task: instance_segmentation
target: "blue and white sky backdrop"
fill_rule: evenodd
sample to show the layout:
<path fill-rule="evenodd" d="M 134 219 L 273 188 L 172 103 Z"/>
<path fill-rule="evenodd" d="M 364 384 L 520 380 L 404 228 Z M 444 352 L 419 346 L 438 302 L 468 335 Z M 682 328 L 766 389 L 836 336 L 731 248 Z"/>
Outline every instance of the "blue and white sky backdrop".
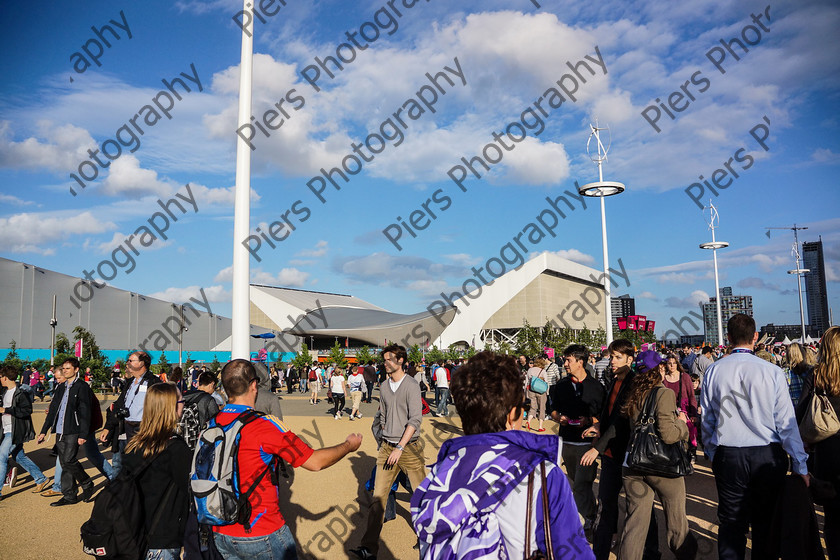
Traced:
<path fill-rule="evenodd" d="M 611 266 L 621 259 L 632 285 L 614 290 L 636 296 L 638 312 L 656 320 L 660 335 L 671 317 L 681 318 L 714 292 L 711 255 L 697 246 L 711 238 L 702 212 L 685 188 L 713 177 L 728 188 L 691 192 L 705 205 L 711 197 L 722 218 L 716 235 L 732 245 L 720 253 L 721 285 L 753 296 L 758 324 L 799 322 L 789 230 L 765 235 L 765 226 L 806 225 L 799 241 L 824 239 L 830 306 L 840 310 L 840 223 L 838 98 L 840 5 L 833 1 L 733 2 L 498 0 L 266 1 L 256 24 L 252 113 L 267 132 L 253 131 L 251 230 L 275 234 L 274 250 L 264 238 L 251 264 L 253 282 L 352 294 L 396 312 L 416 312 L 455 289 L 529 226 L 554 198 L 598 177 L 586 151 L 590 121 L 609 126 L 612 140 L 604 178 L 625 182 L 627 191 L 606 201 Z M 79 277 L 87 270 L 117 287 L 181 303 L 204 287 L 215 312 L 230 316 L 234 178 L 241 29 L 233 19 L 243 4 L 235 1 L 59 2 L 41 4 L 2 2 L 0 44 L 0 255 Z M 589 199 L 585 210 L 572 198 L 552 236 L 519 236 L 529 254 L 547 250 L 598 269 L 602 264 L 598 199 Z M 172 205 L 165 241 L 153 227 L 166 227 L 160 205 L 180 193 L 196 204 Z M 495 160 L 480 180 L 459 164 L 477 155 Z M 337 191 L 321 174 L 345 161 L 349 172 Z M 329 61 L 313 87 L 316 59 L 338 56 L 348 61 L 340 71 Z M 382 232 L 392 224 L 404 232 L 395 245 Z M 441 88 L 436 95 L 427 76 L 442 72 Z M 178 77 L 176 98 L 161 82 Z M 413 237 L 397 219 L 416 221 Z M 437 95 L 433 112 L 422 102 Z M 461 188 L 450 178 L 464 176 Z"/>

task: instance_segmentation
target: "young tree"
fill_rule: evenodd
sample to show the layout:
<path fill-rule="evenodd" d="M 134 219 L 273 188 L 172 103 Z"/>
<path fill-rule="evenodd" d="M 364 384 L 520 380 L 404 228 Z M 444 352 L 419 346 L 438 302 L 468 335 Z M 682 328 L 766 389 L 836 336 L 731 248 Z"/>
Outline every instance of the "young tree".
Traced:
<path fill-rule="evenodd" d="M 462 358 L 462 353 L 458 345 L 452 343 L 447 349 L 444 353 L 445 359 L 454 361 Z"/>
<path fill-rule="evenodd" d="M 313 359 L 306 344 L 302 342 L 300 351 L 292 358 L 292 363 L 299 373 L 300 372 L 302 376 L 304 371 L 308 371 L 308 367 L 313 361 Z"/>
<path fill-rule="evenodd" d="M 16 350 L 16 340 L 11 340 L 9 344 L 10 348 L 5 358 L 2 363 L 7 366 L 12 367 L 18 374 L 22 373 L 24 366 L 23 360 L 20 359 L 18 354 Z"/>
<path fill-rule="evenodd" d="M 65 333 L 61 332 L 56 335 L 55 352 L 57 354 L 71 354 L 71 345 Z"/>
<path fill-rule="evenodd" d="M 445 359 L 445 354 L 439 349 L 433 345 L 426 353 L 426 359 L 427 363 L 434 363 L 432 362 L 442 363 Z"/>
<path fill-rule="evenodd" d="M 219 361 L 216 355 L 214 353 L 214 358 L 210 365 L 208 366 L 211 372 L 215 373 L 220 371 L 219 370 L 221 369 L 222 365 Z"/>
<path fill-rule="evenodd" d="M 336 340 L 334 346 L 330 350 L 330 361 L 336 364 L 336 367 L 346 369 L 347 365 L 347 361 L 346 356 L 343 349 Z"/>
<path fill-rule="evenodd" d="M 357 363 L 361 365 L 369 362 L 374 360 L 375 358 L 374 354 L 370 350 L 370 349 L 366 344 L 359 349 L 356 354 Z"/>
<path fill-rule="evenodd" d="M 157 370 L 153 373 L 159 375 L 166 372 L 167 376 L 170 372 L 170 365 L 167 359 L 164 351 L 161 351 L 160 357 L 158 363 L 152 368 Z"/>
<path fill-rule="evenodd" d="M 543 349 L 541 345 L 541 335 L 540 330 L 531 326 L 526 319 L 523 326 L 517 334 L 516 341 L 516 352 L 531 357 L 537 356 L 542 353 Z"/>
<path fill-rule="evenodd" d="M 463 357 L 466 359 L 469 359 L 476 355 L 478 351 L 475 347 L 471 346 L 469 346 L 466 350 Z"/>
<path fill-rule="evenodd" d="M 106 356 L 102 354 L 96 342 L 95 335 L 79 325 L 73 328 L 74 341 L 82 340 L 82 356 L 80 359 L 81 371 L 83 372 L 90 366 L 93 386 L 107 384 L 110 378 L 110 363 Z"/>
<path fill-rule="evenodd" d="M 409 348 L 407 353 L 409 362 L 413 362 L 416 364 L 421 364 L 423 361 L 423 353 L 418 343 Z"/>

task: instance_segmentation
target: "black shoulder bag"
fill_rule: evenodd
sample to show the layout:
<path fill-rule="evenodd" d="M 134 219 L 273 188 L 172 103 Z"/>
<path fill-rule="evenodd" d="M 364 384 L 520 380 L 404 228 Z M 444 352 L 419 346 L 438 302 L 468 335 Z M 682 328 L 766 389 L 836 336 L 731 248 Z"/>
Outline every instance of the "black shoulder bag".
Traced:
<path fill-rule="evenodd" d="M 693 468 L 687 448 L 687 442 L 681 440 L 672 444 L 665 444 L 662 440 L 656 427 L 655 404 L 656 392 L 654 388 L 648 395 L 638 421 L 634 427 L 628 448 L 627 465 L 630 469 L 642 474 L 673 478 L 681 477 L 693 473 Z"/>
<path fill-rule="evenodd" d="M 530 548 L 531 542 L 531 518 L 534 511 L 533 504 L 533 493 L 534 471 L 529 474 L 528 483 L 528 490 L 526 521 L 524 544 L 524 560 L 554 560 L 554 556 L 550 528 L 550 512 L 545 470 L 545 462 L 540 462 L 541 476 L 541 493 L 543 506 L 544 522 L 544 535 L 547 551 L 536 550 L 532 555 Z"/>

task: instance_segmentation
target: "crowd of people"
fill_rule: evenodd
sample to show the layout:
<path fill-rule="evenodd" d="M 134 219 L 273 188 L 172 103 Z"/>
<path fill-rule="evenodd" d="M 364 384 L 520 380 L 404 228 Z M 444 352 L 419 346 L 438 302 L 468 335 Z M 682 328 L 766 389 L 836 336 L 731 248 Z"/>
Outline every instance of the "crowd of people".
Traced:
<path fill-rule="evenodd" d="M 270 368 L 244 360 L 231 360 L 216 374 L 197 368 L 172 370 L 165 380 L 150 371 L 151 357 L 143 351 L 132 352 L 110 385 L 117 398 L 104 412 L 74 357 L 44 375 L 0 367 L 3 439 L 0 443 L 0 478 L 14 486 L 18 467 L 28 472 L 35 484 L 33 491 L 52 498 L 55 508 L 95 500 L 93 481 L 77 459 L 81 449 L 108 480 L 130 477 L 140 489 L 146 559 L 205 558 L 208 548 L 223 558 L 297 558 L 296 540 L 285 521 L 277 489 L 278 475 L 288 466 L 319 472 L 359 449 L 363 436 L 352 432 L 338 445 L 313 450 L 285 425 L 276 392 L 309 394 L 309 403 L 317 404 L 325 390 L 334 419 L 361 420 L 361 402 L 371 403 L 378 385 L 378 404 L 371 428 L 378 448 L 363 536 L 348 551 L 360 559 L 377 558 L 383 524 L 398 476 L 412 492 L 411 512 L 419 558 L 505 557 L 518 558 L 551 551 L 555 558 L 608 559 L 612 550 L 623 560 L 660 558 L 655 499 L 663 509 L 667 547 L 679 559 L 698 558 L 698 539 L 687 523 L 685 478 L 701 458 L 710 462 L 718 494 L 718 558 L 745 559 L 748 536 L 753 558 L 778 558 L 788 551 L 822 550 L 818 532 L 801 519 L 815 519 L 814 501 L 824 508 L 823 534 L 829 559 L 840 559 L 840 435 L 832 426 L 818 439 L 799 430 L 820 405 L 840 411 L 840 326 L 827 329 L 817 350 L 795 343 L 786 348 L 760 346 L 753 319 L 737 314 L 727 324 L 730 347 L 667 352 L 651 347 L 638 351 L 628 340 L 618 338 L 594 357 L 585 346 L 573 344 L 556 356 L 511 357 L 484 351 L 463 362 L 413 363 L 399 344 L 383 348 L 381 364 L 359 364 L 351 369 L 318 363 L 299 371 L 291 364 Z M 234 522 L 212 522 L 195 489 L 206 478 L 198 464 L 205 432 L 238 428 L 234 479 L 240 508 Z M 445 440 L 430 471 L 427 467 L 421 435 L 424 413 L 447 418 L 453 405 L 465 435 Z M 50 433 L 57 459 L 53 484 L 23 450 L 28 441 L 43 444 Z M 34 399 L 50 397 L 45 420 L 37 436 L 32 420 Z M 780 496 L 797 498 L 807 512 L 780 506 Z M 99 451 L 98 441 L 111 449 L 110 461 Z M 425 399 L 434 390 L 434 410 Z"/>

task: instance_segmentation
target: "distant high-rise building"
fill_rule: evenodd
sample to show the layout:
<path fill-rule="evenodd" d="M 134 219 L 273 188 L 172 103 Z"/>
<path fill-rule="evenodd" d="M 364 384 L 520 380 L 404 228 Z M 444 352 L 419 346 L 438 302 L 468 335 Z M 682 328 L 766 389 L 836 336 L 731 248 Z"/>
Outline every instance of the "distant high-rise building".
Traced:
<path fill-rule="evenodd" d="M 629 296 L 629 294 L 625 294 L 620 296 L 611 298 L 611 307 L 613 327 L 614 330 L 618 330 L 617 318 L 636 315 L 635 303 L 635 299 Z"/>
<path fill-rule="evenodd" d="M 827 295 L 825 269 L 821 236 L 818 242 L 803 242 L 803 266 L 810 271 L 804 274 L 808 314 L 808 325 L 820 336 L 829 326 L 828 300 Z"/>
<path fill-rule="evenodd" d="M 724 287 L 720 289 L 721 307 L 721 313 L 723 332 L 723 342 L 727 343 L 727 322 L 733 315 L 742 313 L 753 317 L 753 311 L 752 296 L 746 295 L 732 295 L 732 287 Z M 703 315 L 705 338 L 707 343 L 712 344 L 717 344 L 718 338 L 716 298 L 711 296 L 709 302 L 700 304 Z"/>

